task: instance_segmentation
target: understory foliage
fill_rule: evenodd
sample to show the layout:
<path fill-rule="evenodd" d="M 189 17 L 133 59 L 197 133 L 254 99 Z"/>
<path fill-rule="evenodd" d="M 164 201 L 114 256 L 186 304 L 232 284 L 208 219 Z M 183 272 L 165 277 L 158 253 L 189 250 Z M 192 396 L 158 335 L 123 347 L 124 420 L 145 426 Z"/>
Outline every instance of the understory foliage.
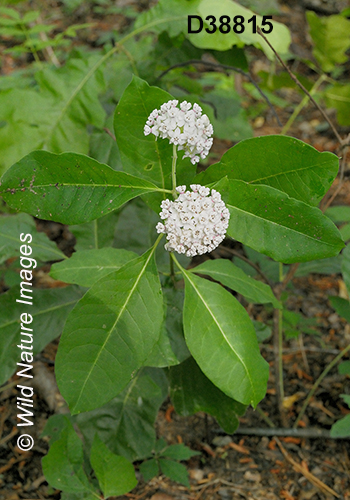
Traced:
<path fill-rule="evenodd" d="M 273 61 L 273 52 L 257 33 L 187 35 L 187 15 L 254 15 L 248 9 L 228 0 L 219 4 L 213 0 L 161 0 L 155 7 L 139 15 L 127 34 L 113 33 L 100 50 L 76 49 L 66 56 L 64 42 L 73 31 L 41 41 L 37 33 L 50 31 L 36 13 L 19 14 L 16 9 L 0 7 L 0 31 L 17 42 L 8 50 L 18 54 L 35 52 L 33 66 L 0 79 L 0 104 L 3 122 L 0 131 L 2 177 L 0 191 L 9 214 L 0 218 L 1 268 L 7 291 L 0 298 L 0 383 L 4 383 L 16 370 L 20 337 L 19 315 L 26 309 L 32 316 L 35 333 L 34 355 L 62 333 L 55 363 L 56 381 L 71 413 L 51 417 L 43 434 L 50 437 L 50 449 L 42 464 L 49 485 L 62 490 L 64 500 L 99 498 L 125 494 L 137 484 L 132 462 L 143 461 L 140 470 L 146 480 L 161 472 L 188 486 L 187 473 L 181 462 L 196 454 L 183 445 L 168 446 L 164 440 L 156 441 L 154 423 L 160 406 L 168 395 L 180 416 L 204 411 L 214 416 L 225 431 L 233 434 L 248 405 L 255 407 L 265 397 L 269 368 L 259 351 L 259 343 L 271 335 L 271 326 L 251 319 L 242 303 L 255 303 L 279 310 L 286 334 L 297 336 L 306 325 L 285 310 L 283 297 L 277 297 L 270 285 L 282 280 L 290 264 L 299 263 L 299 275 L 311 272 L 341 272 L 350 291 L 350 253 L 344 242 L 350 240 L 349 207 L 330 207 L 325 214 L 318 207 L 338 173 L 339 161 L 335 153 L 321 152 L 300 140 L 281 134 L 253 138 L 248 118 L 255 118 L 254 111 L 246 111 L 234 89 L 234 74 L 212 71 L 197 73 L 191 60 L 199 60 L 208 52 L 218 63 L 248 72 L 246 46 L 253 45 Z M 350 43 L 336 43 L 336 29 L 348 30 L 349 21 L 342 15 L 321 19 L 311 12 L 308 17 L 316 62 L 329 79 L 322 97 L 338 110 L 339 124 L 348 124 L 349 115 L 336 104 L 348 95 L 348 85 L 330 78 L 340 74 Z M 64 287 L 33 291 L 33 307 L 16 303 L 21 287 L 18 274 L 19 234 L 33 234 L 32 255 L 40 264 L 52 262 L 50 277 L 68 284 Z M 75 252 L 69 259 L 36 228 L 32 217 L 66 224 L 76 238 Z M 262 282 L 250 265 L 238 259 L 214 259 L 209 254 L 225 237 L 240 243 L 251 260 L 262 264 L 270 283 Z M 189 130 L 179 113 L 170 132 L 156 122 L 163 105 L 169 101 L 179 103 L 179 112 L 195 110 L 196 120 L 188 113 Z M 269 42 L 286 59 L 291 35 L 285 26 L 275 21 Z M 261 73 L 265 93 L 274 104 L 285 105 L 272 91 L 290 84 L 283 73 L 269 78 Z M 210 153 L 212 128 L 216 138 L 237 142 L 220 158 Z M 333 435 L 350 435 L 348 416 L 334 425 Z M 346 318 L 348 300 L 335 298 L 331 305 Z M 204 255 L 198 266 L 190 258 L 200 254 Z M 350 374 L 349 364 L 340 365 L 343 374 Z M 266 105 L 259 93 L 259 111 Z M 44 60 L 46 48 L 51 48 L 48 61 Z M 257 88 L 246 87 L 254 96 Z M 71 30 L 85 29 L 81 24 Z"/>

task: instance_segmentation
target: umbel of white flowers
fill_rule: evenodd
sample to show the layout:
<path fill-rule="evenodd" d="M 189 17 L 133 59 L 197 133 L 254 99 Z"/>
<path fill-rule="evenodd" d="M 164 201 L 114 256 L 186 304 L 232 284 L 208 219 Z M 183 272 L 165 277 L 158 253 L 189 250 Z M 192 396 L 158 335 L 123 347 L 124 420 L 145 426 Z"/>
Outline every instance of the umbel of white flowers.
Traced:
<path fill-rule="evenodd" d="M 180 102 L 180 108 L 177 107 L 179 100 L 171 100 L 162 105 L 160 110 L 156 109 L 150 114 L 144 128 L 144 134 L 147 135 L 151 134 L 164 139 L 168 138 L 170 143 L 178 146 L 177 150 L 185 150 L 183 158 L 189 157 L 194 165 L 199 162 L 201 157 L 203 160 L 208 154 L 213 142 L 212 136 L 213 132 L 213 128 L 207 115 L 202 114 L 202 108 L 197 104 L 192 105 L 186 101 Z"/>
<path fill-rule="evenodd" d="M 169 251 L 175 251 L 181 254 L 185 254 L 189 257 L 210 252 L 216 248 L 224 238 L 229 224 L 230 213 L 221 199 L 221 195 L 217 191 L 197 184 L 190 185 L 192 191 L 186 191 L 186 186 L 180 186 L 175 189 L 179 194 L 178 198 L 174 201 L 167 199 L 161 202 L 161 206 L 162 210 L 159 214 L 164 223 L 159 222 L 156 227 L 158 233 L 165 233 L 168 241 L 165 245 L 165 249 Z"/>

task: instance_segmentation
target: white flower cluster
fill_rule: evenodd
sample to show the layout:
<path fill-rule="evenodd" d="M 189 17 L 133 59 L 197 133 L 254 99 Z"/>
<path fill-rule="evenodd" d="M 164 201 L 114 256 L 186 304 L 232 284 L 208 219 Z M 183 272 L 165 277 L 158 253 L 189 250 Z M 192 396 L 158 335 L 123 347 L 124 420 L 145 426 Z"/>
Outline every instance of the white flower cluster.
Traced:
<path fill-rule="evenodd" d="M 186 186 L 180 186 L 175 189 L 180 195 L 175 201 L 166 200 L 162 201 L 160 216 L 164 223 L 159 222 L 156 227 L 158 233 L 166 233 L 168 241 L 164 248 L 169 251 L 175 251 L 181 254 L 185 254 L 189 257 L 210 252 L 216 248 L 224 238 L 229 224 L 230 213 L 221 199 L 221 195 L 215 190 L 199 185 L 194 184 L 190 186 L 193 191 L 186 191 Z"/>
<path fill-rule="evenodd" d="M 180 108 L 177 107 L 179 100 L 171 100 L 162 105 L 160 110 L 156 109 L 150 114 L 144 128 L 144 135 L 154 134 L 156 137 L 167 138 L 171 144 L 177 145 L 179 150 L 185 150 L 184 158 L 189 157 L 194 164 L 205 158 L 208 154 L 213 142 L 212 136 L 213 132 L 213 128 L 207 115 L 202 114 L 202 108 L 197 104 L 192 105 L 186 101 L 180 102 Z"/>

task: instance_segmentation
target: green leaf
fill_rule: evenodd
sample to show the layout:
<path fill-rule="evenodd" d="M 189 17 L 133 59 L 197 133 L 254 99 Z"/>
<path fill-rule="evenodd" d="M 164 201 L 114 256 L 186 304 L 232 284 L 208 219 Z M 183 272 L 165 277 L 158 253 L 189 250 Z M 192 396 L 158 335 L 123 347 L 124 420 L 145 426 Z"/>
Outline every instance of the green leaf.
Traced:
<path fill-rule="evenodd" d="M 164 103 L 172 99 L 171 95 L 159 88 L 149 86 L 147 82 L 133 75 L 132 81 L 126 89 L 115 111 L 114 118 L 114 128 L 123 166 L 124 171 L 150 181 L 164 189 L 171 186 L 172 145 L 166 140 L 156 140 L 153 135 L 145 136 L 143 130 L 149 115 L 155 108 L 159 108 Z"/>
<path fill-rule="evenodd" d="M 147 482 L 154 477 L 159 475 L 159 468 L 158 461 L 155 459 L 150 459 L 140 464 L 139 469 L 143 477 L 145 482 Z"/>
<path fill-rule="evenodd" d="M 126 389 L 109 403 L 101 408 L 78 415 L 76 419 L 87 446 L 91 446 L 96 431 L 104 443 L 108 443 L 108 447 L 115 453 L 123 456 L 130 460 L 143 459 L 149 457 L 155 445 L 156 435 L 154 426 L 159 408 L 167 395 L 168 387 L 166 378 L 162 370 L 147 368 L 143 368 L 135 376 Z"/>
<path fill-rule="evenodd" d="M 334 69 L 336 64 L 345 63 L 348 59 L 346 52 L 350 45 L 350 39 L 349 35 L 350 29 L 350 21 L 339 15 L 333 15 L 325 17 L 319 17 L 313 11 L 308 11 L 306 15 L 310 28 L 310 34 L 314 45 L 313 54 L 324 72 L 330 72 Z"/>
<path fill-rule="evenodd" d="M 344 242 L 348 242 L 350 239 L 350 224 L 346 224 L 339 228 L 339 231 Z"/>
<path fill-rule="evenodd" d="M 251 185 L 245 182 L 225 178 L 214 186 L 221 194 L 231 215 L 227 235 L 232 237 L 255 250 L 271 257 L 277 261 L 285 263 L 301 262 L 309 260 L 329 257 L 337 255 L 344 245 L 337 228 L 319 209 L 298 201 L 271 187 L 262 185 Z"/>
<path fill-rule="evenodd" d="M 338 369 L 339 374 L 345 375 L 349 375 L 350 377 L 350 360 L 346 361 L 345 361 L 339 364 Z"/>
<path fill-rule="evenodd" d="M 161 189 L 172 189 L 171 175 L 173 147 L 168 140 L 156 139 L 151 133 L 148 137 L 144 135 L 144 126 L 151 112 L 173 97 L 159 87 L 150 87 L 147 82 L 133 75 L 132 81 L 126 89 L 115 111 L 114 118 L 114 129 L 124 171 L 152 182 Z M 195 169 L 188 159 L 178 161 L 177 172 L 178 185 L 189 179 L 189 174 L 195 175 Z M 165 197 L 164 193 L 151 198 L 145 196 L 145 200 L 153 210 L 159 213 L 159 205 Z"/>
<path fill-rule="evenodd" d="M 157 5 L 148 11 L 140 15 L 135 24 L 135 28 L 143 28 L 160 33 L 166 30 L 171 38 L 182 32 L 186 35 L 194 46 L 204 49 L 211 49 L 223 51 L 228 50 L 235 45 L 242 46 L 251 44 L 263 49 L 266 55 L 271 59 L 275 56 L 264 40 L 257 34 L 253 34 L 251 29 L 246 24 L 246 28 L 242 34 L 235 34 L 232 30 L 232 21 L 231 24 L 231 32 L 223 35 L 218 31 L 213 34 L 208 34 L 203 29 L 201 33 L 193 34 L 188 34 L 187 19 L 188 15 L 199 15 L 204 19 L 209 15 L 215 15 L 217 20 L 217 26 L 219 26 L 219 18 L 223 15 L 228 15 L 232 18 L 237 15 L 242 15 L 246 21 L 253 16 L 253 12 L 230 0 L 222 0 L 219 4 L 213 0 L 194 0 L 190 1 L 180 0 L 160 0 Z M 287 27 L 273 20 L 273 29 L 272 33 L 267 35 L 269 40 L 276 50 L 281 54 L 286 54 L 291 40 L 290 34 Z M 257 24 L 260 25 L 262 20 L 261 16 L 257 16 Z M 207 27 L 207 22 L 204 27 Z"/>
<path fill-rule="evenodd" d="M 77 287 L 42 289 L 33 289 L 33 305 L 27 305 L 16 302 L 16 299 L 20 299 L 20 286 L 16 286 L 0 296 L 0 308 L 1 312 L 0 323 L 0 385 L 4 383 L 12 376 L 16 369 L 16 363 L 21 362 L 26 363 L 30 361 L 30 356 L 23 355 L 23 359 L 19 356 L 19 350 L 17 346 L 21 344 L 21 314 L 31 314 L 33 321 L 24 326 L 30 327 L 33 325 L 34 332 L 33 353 L 34 355 L 42 351 L 46 345 L 59 336 L 62 332 L 68 314 L 76 303 L 83 296 L 81 290 Z M 29 315 L 22 318 L 29 321 Z"/>
<path fill-rule="evenodd" d="M 339 206 L 332 206 L 330 207 L 324 212 L 326 216 L 327 216 L 334 222 L 350 222 L 350 207 L 341 205 Z"/>
<path fill-rule="evenodd" d="M 337 174 L 339 166 L 338 159 L 334 154 L 327 152 L 319 152 L 311 146 L 292 137 L 271 135 L 244 140 L 228 150 L 223 156 L 220 162 L 211 166 L 204 172 L 197 176 L 196 181 L 201 184 L 207 184 L 217 181 L 226 175 L 230 179 L 239 179 L 251 184 L 264 184 L 275 188 L 287 194 L 291 197 L 309 204 L 317 206 L 330 187 Z"/>
<path fill-rule="evenodd" d="M 70 283 L 77 284 L 86 287 L 90 287 L 97 281 L 112 272 L 117 270 L 130 261 L 138 257 L 134 252 L 130 252 L 126 250 L 110 248 L 101 248 L 103 249 L 87 250 L 74 253 L 70 259 L 55 264 L 51 267 L 50 276 L 55 279 Z"/>
<path fill-rule="evenodd" d="M 61 433 L 60 438 L 53 443 L 47 455 L 42 460 L 42 465 L 44 474 L 49 484 L 55 488 L 69 492 L 76 493 L 82 493 L 86 491 L 94 491 L 93 487 L 90 483 L 83 468 L 84 459 L 83 454 L 83 446 L 81 441 L 75 432 L 72 425 L 68 420 L 67 426 Z"/>
<path fill-rule="evenodd" d="M 96 433 L 92 446 L 90 457 L 90 462 L 98 480 L 101 489 L 105 498 L 122 495 L 129 492 L 136 486 L 137 482 L 133 465 L 125 458 L 112 453 Z"/>
<path fill-rule="evenodd" d="M 226 259 L 219 259 L 215 260 L 208 260 L 190 270 L 198 274 L 207 275 L 231 289 L 241 294 L 246 297 L 248 301 L 255 303 L 271 303 L 275 308 L 280 309 L 282 308 L 281 303 L 277 300 L 269 286 L 248 276 L 243 270 L 236 266 L 230 261 Z"/>
<path fill-rule="evenodd" d="M 169 459 L 159 459 L 159 465 L 162 473 L 172 480 L 181 483 L 189 488 L 190 486 L 188 476 L 187 468 L 182 464 Z"/>
<path fill-rule="evenodd" d="M 340 316 L 350 323 L 350 305 L 349 300 L 339 297 L 335 296 L 331 296 L 330 295 L 329 300 L 332 306 L 338 314 Z"/>
<path fill-rule="evenodd" d="M 324 94 L 325 95 L 327 107 L 331 107 L 336 109 L 337 113 L 337 119 L 339 124 L 345 126 L 350 125 L 350 84 L 338 84 L 328 87 Z"/>
<path fill-rule="evenodd" d="M 10 17 L 13 19 L 18 20 L 20 20 L 20 14 L 14 9 L 6 7 L 0 7 L 0 14 L 9 16 Z"/>
<path fill-rule="evenodd" d="M 343 418 L 337 421 L 332 427 L 330 432 L 330 436 L 333 438 L 345 438 L 350 436 L 350 413 Z"/>
<path fill-rule="evenodd" d="M 261 343 L 265 340 L 269 339 L 270 338 L 272 334 L 271 327 L 259 321 L 254 321 L 253 319 L 253 323 L 256 333 L 258 342 Z"/>
<path fill-rule="evenodd" d="M 119 209 L 105 216 L 90 222 L 77 225 L 69 226 L 69 230 L 73 233 L 77 241 L 75 248 L 76 251 L 96 249 L 112 246 L 116 226 L 118 222 L 120 209 Z M 147 248 L 149 248 L 149 244 Z"/>
<path fill-rule="evenodd" d="M 37 232 L 35 223 L 32 217 L 22 213 L 17 215 L 5 216 L 0 217 L 0 263 L 6 260 L 10 257 L 21 256 L 20 249 L 22 245 L 28 245 L 33 249 L 30 257 L 43 262 L 64 259 L 68 259 L 57 247 L 55 243 L 49 240 L 45 234 Z M 30 244 L 28 236 L 23 244 L 19 236 L 23 235 L 23 239 L 28 234 L 32 235 Z M 28 248 L 26 248 L 24 252 L 28 252 Z"/>
<path fill-rule="evenodd" d="M 311 273 L 328 274 L 341 274 L 341 265 L 342 259 L 341 255 L 337 255 L 337 256 L 325 259 L 319 259 L 319 260 L 302 263 L 299 266 L 295 274 L 295 277 L 306 276 Z"/>
<path fill-rule="evenodd" d="M 176 460 L 187 460 L 193 456 L 200 455 L 201 455 L 201 453 L 190 449 L 182 443 L 180 444 L 171 445 L 165 449 L 162 453 L 162 456 Z"/>
<path fill-rule="evenodd" d="M 265 394 L 268 375 L 268 365 L 260 354 L 254 328 L 247 313 L 241 304 L 229 293 L 219 285 L 203 279 L 182 269 L 185 281 L 184 325 L 185 337 L 188 347 L 199 366 L 206 376 L 221 390 L 229 396 L 243 404 L 251 404 L 255 407 Z"/>
<path fill-rule="evenodd" d="M 132 378 L 134 372 L 143 365 L 159 337 L 163 319 L 163 299 L 154 257 L 155 248 L 151 248 L 148 252 L 101 279 L 91 287 L 69 316 L 60 343 L 56 359 L 56 376 L 61 393 L 68 403 L 72 414 L 93 409 L 107 402 L 123 390 Z"/>
<path fill-rule="evenodd" d="M 62 431 L 68 427 L 72 421 L 72 417 L 70 415 L 62 414 L 55 414 L 50 416 L 45 425 L 44 429 L 40 435 L 40 437 L 48 437 L 50 446 L 56 441 L 60 438 Z"/>
<path fill-rule="evenodd" d="M 183 416 L 188 416 L 200 411 L 203 411 L 212 415 L 216 418 L 219 424 L 226 432 L 231 434 L 238 428 L 239 424 L 238 417 L 244 415 L 246 407 L 229 397 L 217 388 L 202 372 L 193 358 L 191 357 L 179 365 L 170 368 L 169 372 L 170 384 L 170 393 L 171 399 L 177 413 Z"/>
<path fill-rule="evenodd" d="M 77 493 L 61 492 L 60 500 L 96 500 L 97 496 L 96 495 L 98 494 L 88 492 L 84 491 L 86 492 Z"/>
<path fill-rule="evenodd" d="M 349 294 L 350 294 L 350 244 L 348 244 L 342 253 L 342 264 L 341 268 L 344 281 Z"/>
<path fill-rule="evenodd" d="M 104 125 L 105 112 L 97 97 L 105 88 L 102 71 L 98 68 L 93 69 L 100 56 L 88 56 L 75 53 L 62 68 L 54 69 L 46 69 L 36 72 L 37 90 L 31 88 L 19 89 L 10 89 L 0 94 L 0 107 L 2 111 L 2 118 L 5 122 L 4 126 L 0 128 L 0 148 L 2 152 L 0 162 L 0 172 L 5 169 L 25 155 L 36 149 L 47 149 L 58 154 L 65 151 L 87 154 L 89 149 L 89 141 L 88 124 L 102 129 Z"/>
<path fill-rule="evenodd" d="M 182 318 L 183 310 L 183 304 L 184 294 L 182 290 L 172 288 L 163 288 L 164 303 L 166 319 L 162 329 L 160 337 L 153 349 L 145 364 L 146 366 L 163 367 L 177 365 L 190 356 L 189 352 L 184 339 Z"/>
<path fill-rule="evenodd" d="M 157 187 L 146 181 L 121 172 L 117 172 L 108 167 L 86 156 L 72 153 L 65 153 L 57 155 L 44 151 L 35 151 L 25 157 L 10 168 L 3 176 L 0 193 L 9 206 L 18 210 L 25 211 L 37 217 L 52 220 L 66 224 L 76 224 L 96 219 L 121 206 L 129 200 L 147 192 L 158 191 Z"/>

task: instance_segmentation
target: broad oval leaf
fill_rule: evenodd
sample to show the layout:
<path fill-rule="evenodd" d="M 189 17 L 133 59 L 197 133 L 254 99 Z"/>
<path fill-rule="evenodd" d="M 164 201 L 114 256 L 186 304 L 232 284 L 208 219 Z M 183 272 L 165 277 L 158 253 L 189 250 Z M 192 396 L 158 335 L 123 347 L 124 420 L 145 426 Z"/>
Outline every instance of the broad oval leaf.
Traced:
<path fill-rule="evenodd" d="M 277 261 L 285 263 L 301 262 L 316 259 L 321 259 L 337 255 L 344 245 L 337 228 L 318 208 L 309 206 L 302 202 L 289 197 L 284 193 L 268 186 L 260 185 L 251 185 L 243 181 L 226 178 L 214 185 L 221 194 L 231 215 L 227 234 L 233 238 L 262 253 L 271 257 Z"/>
<path fill-rule="evenodd" d="M 125 173 L 116 171 L 84 155 L 72 153 L 65 153 L 58 155 L 44 151 L 34 151 L 12 166 L 3 176 L 1 182 L 0 193 L 9 206 L 19 211 L 24 211 L 34 216 L 48 220 L 53 220 L 67 224 L 77 224 L 90 221 L 103 216 L 121 206 L 129 200 L 143 194 L 160 190 L 151 183 Z"/>
<path fill-rule="evenodd" d="M 191 272 L 207 275 L 231 289 L 241 294 L 246 297 L 248 301 L 255 303 L 272 303 L 275 308 L 281 309 L 282 305 L 276 298 L 269 285 L 256 280 L 247 275 L 243 270 L 236 266 L 230 261 L 226 259 L 217 259 L 215 260 L 208 260 L 199 265 L 191 269 Z"/>
<path fill-rule="evenodd" d="M 114 454 L 96 434 L 92 445 L 90 457 L 90 462 L 93 468 L 105 498 L 122 495 L 132 490 L 137 484 L 134 467 L 125 457 Z"/>
<path fill-rule="evenodd" d="M 216 0 L 160 0 L 157 5 L 148 11 L 140 15 L 134 27 L 141 29 L 158 32 L 166 31 L 172 38 L 182 32 L 196 47 L 223 51 L 228 50 L 234 45 L 242 46 L 251 44 L 261 48 L 270 59 L 274 59 L 274 54 L 265 41 L 257 34 L 252 32 L 251 25 L 246 22 L 255 14 L 250 10 L 231 0 L 221 0 L 219 4 Z M 188 34 L 187 15 L 199 15 L 204 19 L 209 15 L 216 15 L 217 32 L 209 34 L 203 29 L 201 33 Z M 267 37 L 277 51 L 281 54 L 287 53 L 291 38 L 288 28 L 280 23 L 273 21 L 273 31 Z M 235 34 L 232 29 L 232 18 L 237 15 L 242 15 L 245 20 L 245 31 L 241 34 Z M 223 35 L 218 29 L 220 25 L 219 19 L 223 14 L 231 17 L 231 31 Z M 258 25 L 261 25 L 262 17 L 257 15 L 256 20 Z M 205 22 L 205 28 L 210 24 Z"/>
<path fill-rule="evenodd" d="M 156 435 L 154 423 L 160 406 L 166 397 L 168 392 L 167 380 L 163 370 L 151 368 L 141 368 L 123 392 L 107 404 L 92 411 L 80 414 L 76 418 L 79 427 L 83 435 L 87 447 L 91 446 L 96 432 L 104 443 L 108 443 L 108 447 L 114 452 L 125 457 L 130 460 L 143 459 L 149 457 L 155 445 Z"/>
<path fill-rule="evenodd" d="M 47 480 L 51 486 L 73 493 L 79 493 L 92 492 L 97 496 L 95 489 L 88 479 L 83 467 L 84 462 L 83 447 L 82 442 L 76 433 L 71 422 L 67 420 L 66 426 L 62 431 L 58 439 L 52 444 L 48 453 L 42 460 L 43 471 Z"/>
<path fill-rule="evenodd" d="M 167 139 L 156 138 L 151 133 L 148 137 L 144 135 L 144 127 L 150 113 L 155 109 L 159 109 L 162 104 L 174 98 L 169 94 L 158 87 L 151 86 L 144 80 L 134 76 L 131 82 L 124 92 L 115 111 L 114 120 L 114 130 L 123 166 L 123 171 L 150 181 L 160 188 L 165 189 L 172 189 L 171 174 L 172 165 L 173 147 Z M 178 184 L 185 184 L 190 182 L 195 174 L 195 168 L 188 158 L 177 162 L 177 174 Z M 148 195 L 145 199 L 152 209 L 158 213 L 161 201 L 165 198 L 165 194 L 159 194 L 150 200 Z"/>
<path fill-rule="evenodd" d="M 32 217 L 21 212 L 20 214 L 0 217 L 0 263 L 5 261 L 8 257 L 20 256 L 20 247 L 22 244 L 19 239 L 21 234 L 29 234 L 33 237 L 29 247 L 33 248 L 31 257 L 41 261 L 49 261 L 67 259 L 67 258 L 54 242 L 49 240 L 45 234 L 37 232 L 35 223 Z M 28 237 L 26 242 L 28 245 Z"/>
<path fill-rule="evenodd" d="M 183 416 L 188 416 L 200 411 L 204 411 L 214 416 L 217 420 L 219 424 L 226 432 L 231 434 L 238 428 L 239 424 L 238 417 L 245 413 L 246 406 L 241 404 L 229 397 L 217 388 L 203 373 L 198 366 L 194 359 L 191 357 L 179 365 L 170 368 L 169 372 L 171 400 L 177 413 Z"/>
<path fill-rule="evenodd" d="M 164 306 L 166 317 L 159 339 L 150 354 L 145 363 L 146 366 L 157 367 L 168 367 L 180 363 L 190 356 L 184 337 L 182 315 L 183 317 L 183 305 L 184 295 L 183 290 L 171 288 L 163 288 Z"/>
<path fill-rule="evenodd" d="M 60 343 L 56 359 L 56 374 L 59 387 L 73 414 L 87 411 L 102 405 L 121 392 L 131 379 L 134 373 L 145 361 L 159 337 L 163 319 L 163 299 L 154 257 L 154 247 L 142 256 L 128 263 L 117 271 L 109 274 L 94 284 L 69 315 Z"/>
<path fill-rule="evenodd" d="M 132 80 L 124 92 L 116 108 L 114 116 L 114 126 L 115 134 L 122 161 L 124 171 L 151 181 L 158 186 L 164 188 L 171 187 L 172 145 L 167 141 L 160 138 L 156 140 L 154 135 L 144 136 L 144 127 L 150 113 L 164 103 L 173 98 L 170 94 L 157 87 L 152 87 L 145 81 L 133 75 Z"/>
<path fill-rule="evenodd" d="M 243 404 L 251 404 L 255 407 L 265 395 L 269 369 L 266 361 L 261 357 L 253 324 L 243 306 L 229 293 L 222 286 L 199 277 L 182 269 L 185 280 L 184 329 L 186 342 L 194 358 L 205 375 L 222 391 L 230 397 Z"/>
<path fill-rule="evenodd" d="M 266 136 L 248 139 L 240 142 L 228 150 L 222 157 L 221 161 L 211 166 L 204 172 L 197 176 L 196 181 L 202 184 L 206 184 L 217 181 L 226 175 L 230 179 L 242 180 L 250 184 L 264 184 L 275 188 L 287 194 L 291 197 L 316 207 L 330 187 L 339 170 L 339 162 L 337 156 L 328 152 L 319 152 L 311 146 L 297 139 L 285 136 L 275 135 Z"/>
<path fill-rule="evenodd" d="M 17 362 L 28 363 L 31 357 L 27 350 L 23 350 L 20 358 L 18 346 L 21 342 L 21 327 L 20 318 L 22 314 L 30 314 L 34 320 L 28 326 L 34 325 L 35 331 L 33 347 L 33 354 L 39 354 L 44 348 L 44 347 L 61 334 L 67 317 L 69 313 L 83 294 L 79 287 L 73 286 L 63 288 L 37 289 L 33 289 L 33 305 L 26 305 L 16 302 L 16 299 L 20 299 L 20 286 L 18 285 L 13 287 L 8 291 L 0 296 L 0 385 L 6 382 L 13 374 L 16 370 Z M 30 317 L 24 317 L 29 321 Z"/>
<path fill-rule="evenodd" d="M 55 279 L 68 283 L 77 284 L 86 287 L 90 287 L 97 281 L 110 273 L 119 269 L 128 262 L 138 257 L 136 253 L 121 249 L 109 248 L 104 248 L 100 249 L 84 250 L 74 253 L 70 259 L 51 265 L 50 276 Z"/>

